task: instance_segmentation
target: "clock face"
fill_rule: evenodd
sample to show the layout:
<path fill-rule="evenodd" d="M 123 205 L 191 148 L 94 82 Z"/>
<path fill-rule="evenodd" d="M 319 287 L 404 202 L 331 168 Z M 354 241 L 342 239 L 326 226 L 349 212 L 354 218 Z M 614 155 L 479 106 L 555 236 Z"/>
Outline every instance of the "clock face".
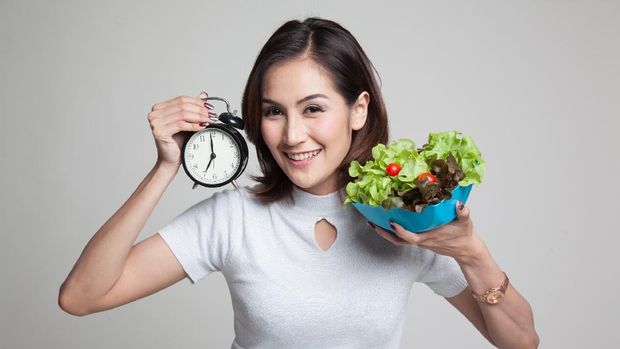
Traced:
<path fill-rule="evenodd" d="M 206 184 L 215 185 L 225 182 L 235 175 L 241 163 L 240 156 L 240 150 L 238 144 L 229 133 L 219 128 L 207 128 L 192 135 L 185 146 L 185 150 L 183 155 L 186 169 L 192 177 L 196 180 Z"/>

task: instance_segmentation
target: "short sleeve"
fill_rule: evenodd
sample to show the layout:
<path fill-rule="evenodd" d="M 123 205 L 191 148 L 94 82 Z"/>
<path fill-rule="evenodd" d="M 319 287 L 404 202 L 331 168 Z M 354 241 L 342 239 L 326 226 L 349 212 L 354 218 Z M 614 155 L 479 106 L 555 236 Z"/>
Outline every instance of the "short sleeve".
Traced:
<path fill-rule="evenodd" d="M 229 255 L 231 248 L 231 214 L 235 209 L 234 199 L 239 197 L 233 189 L 228 189 L 223 191 L 214 193 L 212 196 L 197 203 L 180 213 L 167 224 L 159 230 L 158 234 L 162 237 L 184 269 L 190 280 L 194 284 L 214 271 L 221 271 Z"/>
<path fill-rule="evenodd" d="M 464 275 L 459 265 L 453 257 L 438 254 L 431 250 L 419 248 L 420 256 L 423 262 L 423 267 L 418 276 L 417 281 L 424 283 L 437 294 L 443 297 L 449 298 L 457 295 L 465 289 L 468 285 Z"/>

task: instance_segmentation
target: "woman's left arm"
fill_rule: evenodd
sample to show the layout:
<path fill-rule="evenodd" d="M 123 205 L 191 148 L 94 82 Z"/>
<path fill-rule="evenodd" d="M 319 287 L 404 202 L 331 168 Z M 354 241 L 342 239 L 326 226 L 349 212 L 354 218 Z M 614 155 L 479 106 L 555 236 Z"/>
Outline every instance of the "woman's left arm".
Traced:
<path fill-rule="evenodd" d="M 499 287 L 504 278 L 504 274 L 495 262 L 484 244 L 477 238 L 482 245 L 480 253 L 469 259 L 457 260 L 468 282 L 469 286 L 459 295 L 446 299 L 475 324 L 471 317 L 477 316 L 479 321 L 481 316 L 489 336 L 498 348 L 538 348 L 539 339 L 534 327 L 534 322 L 531 307 L 524 297 L 509 283 L 502 301 L 497 304 L 488 304 L 476 301 L 472 296 L 471 291 L 481 296 L 488 289 L 492 287 Z"/>
<path fill-rule="evenodd" d="M 473 228 L 473 224 L 468 207 L 457 204 L 457 219 L 445 225 L 422 234 L 411 233 L 396 223 L 392 223 L 395 234 L 386 231 L 379 227 L 375 227 L 376 232 L 391 242 L 397 245 L 414 245 L 432 250 L 439 254 L 451 256 L 457 261 L 467 280 L 469 286 L 459 295 L 446 299 L 456 308 L 492 343 L 499 348 L 536 348 L 540 340 L 535 330 L 532 310 L 528 303 L 510 283 L 501 302 L 497 304 L 489 304 L 476 301 L 472 296 L 471 292 L 481 295 L 491 287 L 499 287 L 504 278 L 504 274 L 492 257 L 490 252 Z"/>

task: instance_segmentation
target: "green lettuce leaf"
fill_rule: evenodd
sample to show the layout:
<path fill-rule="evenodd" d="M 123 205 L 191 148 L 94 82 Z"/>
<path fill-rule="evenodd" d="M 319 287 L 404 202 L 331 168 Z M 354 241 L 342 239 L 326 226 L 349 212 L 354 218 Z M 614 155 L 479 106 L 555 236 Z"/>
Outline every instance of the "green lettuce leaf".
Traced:
<path fill-rule="evenodd" d="M 378 144 L 372 148 L 372 160 L 367 161 L 363 166 L 357 161 L 352 161 L 348 169 L 349 175 L 357 179 L 346 184 L 346 196 L 344 205 L 355 202 L 376 206 L 382 206 L 387 209 L 397 207 L 421 212 L 426 205 L 435 203 L 450 197 L 450 191 L 457 185 L 466 186 L 473 183 L 479 185 L 485 173 L 485 164 L 479 151 L 471 137 L 467 136 L 460 138 L 461 133 L 457 131 L 448 131 L 429 134 L 427 144 L 417 149 L 413 141 L 406 139 L 399 139 L 387 145 Z M 421 181 L 417 179 L 419 175 L 426 172 L 430 172 L 439 178 L 437 183 L 429 183 L 428 180 Z M 402 168 L 396 176 L 387 176 L 386 167 L 392 163 L 396 163 Z"/>

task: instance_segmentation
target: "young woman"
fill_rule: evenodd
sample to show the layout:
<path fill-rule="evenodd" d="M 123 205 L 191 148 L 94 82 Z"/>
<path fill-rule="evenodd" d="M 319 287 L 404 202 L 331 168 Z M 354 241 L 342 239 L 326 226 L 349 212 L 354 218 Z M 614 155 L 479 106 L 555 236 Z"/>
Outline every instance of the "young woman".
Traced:
<path fill-rule="evenodd" d="M 181 146 L 189 131 L 195 131 L 211 121 L 212 106 L 197 97 L 179 97 L 154 105 L 148 117 L 158 152 L 157 163 L 123 206 L 92 237 L 60 289 L 59 304 L 66 312 L 80 316 L 117 307 L 149 295 L 188 277 L 193 284 L 213 271 L 222 271 L 231 293 L 235 317 L 235 337 L 231 348 L 399 348 L 406 306 L 413 282 L 423 282 L 453 305 L 494 345 L 504 348 L 535 348 L 538 344 L 531 308 L 505 276 L 476 232 L 468 208 L 458 204 L 456 221 L 422 234 L 413 234 L 394 223 L 395 234 L 371 226 L 351 205 L 343 206 L 348 165 L 353 159 L 363 163 L 371 158 L 371 147 L 388 141 L 387 115 L 370 61 L 351 33 L 333 21 L 313 17 L 286 22 L 272 35 L 257 57 L 243 94 L 242 109 L 248 139 L 255 145 L 263 176 L 252 176 L 258 186 L 223 190 L 183 211 L 156 234 L 134 245 L 135 239 L 181 164 Z"/>

